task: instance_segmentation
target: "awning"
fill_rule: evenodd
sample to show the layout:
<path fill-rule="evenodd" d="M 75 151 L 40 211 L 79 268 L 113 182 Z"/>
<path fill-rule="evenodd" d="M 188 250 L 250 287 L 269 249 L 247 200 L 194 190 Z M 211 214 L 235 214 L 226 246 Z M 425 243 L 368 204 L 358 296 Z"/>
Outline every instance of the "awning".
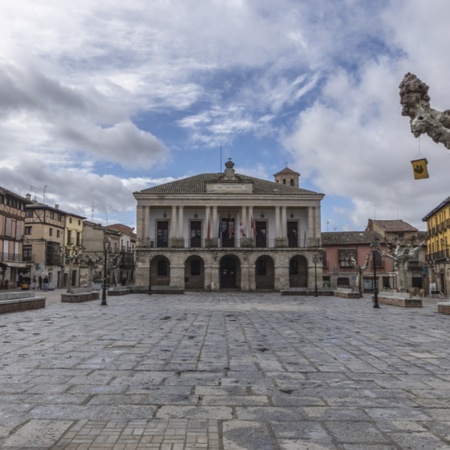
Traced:
<path fill-rule="evenodd" d="M 9 267 L 20 268 L 31 268 L 33 264 L 29 263 L 11 262 L 4 262 L 4 261 L 0 263 L 2 264 Z"/>

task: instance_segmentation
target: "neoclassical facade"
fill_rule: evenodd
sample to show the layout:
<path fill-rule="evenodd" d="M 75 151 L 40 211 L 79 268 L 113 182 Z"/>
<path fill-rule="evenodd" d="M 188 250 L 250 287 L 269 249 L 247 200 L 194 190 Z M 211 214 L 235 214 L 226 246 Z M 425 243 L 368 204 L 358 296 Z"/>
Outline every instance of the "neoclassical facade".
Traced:
<path fill-rule="evenodd" d="M 322 268 L 318 258 L 321 253 L 320 203 L 324 195 L 298 187 L 298 177 L 293 183 L 273 182 L 235 173 L 233 161 L 229 160 L 224 173 L 206 173 L 157 186 L 134 193 L 137 207 L 136 285 L 142 287 L 150 285 L 190 290 L 208 290 L 235 289 L 243 291 L 268 290 L 282 290 L 291 287 L 313 288 L 317 282 L 321 286 Z"/>

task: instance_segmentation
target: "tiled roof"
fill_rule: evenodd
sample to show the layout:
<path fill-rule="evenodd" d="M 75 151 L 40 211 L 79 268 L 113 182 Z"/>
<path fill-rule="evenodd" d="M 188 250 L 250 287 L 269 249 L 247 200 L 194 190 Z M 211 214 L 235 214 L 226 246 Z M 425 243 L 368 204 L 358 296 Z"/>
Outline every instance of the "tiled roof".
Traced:
<path fill-rule="evenodd" d="M 322 246 L 333 245 L 351 245 L 372 244 L 377 238 L 381 242 L 383 238 L 378 233 L 369 231 L 351 231 L 347 232 L 321 232 L 322 242 Z"/>
<path fill-rule="evenodd" d="M 275 176 L 282 175 L 299 175 L 301 174 L 287 167 L 273 175 Z"/>
<path fill-rule="evenodd" d="M 142 194 L 160 194 L 169 195 L 186 194 L 209 195 L 206 191 L 206 184 L 211 183 L 223 182 L 226 183 L 237 183 L 241 182 L 248 183 L 253 183 L 253 190 L 252 195 L 280 195 L 284 196 L 291 195 L 295 196 L 310 195 L 324 195 L 317 192 L 260 179 L 244 175 L 235 174 L 236 181 L 223 181 L 224 173 L 205 173 L 145 189 L 137 193 Z M 245 196 L 250 194 L 237 192 L 229 193 L 227 191 L 227 195 Z"/>
<path fill-rule="evenodd" d="M 373 223 L 377 225 L 381 228 L 388 232 L 399 232 L 414 231 L 418 231 L 417 228 L 416 228 L 402 220 L 372 220 Z"/>

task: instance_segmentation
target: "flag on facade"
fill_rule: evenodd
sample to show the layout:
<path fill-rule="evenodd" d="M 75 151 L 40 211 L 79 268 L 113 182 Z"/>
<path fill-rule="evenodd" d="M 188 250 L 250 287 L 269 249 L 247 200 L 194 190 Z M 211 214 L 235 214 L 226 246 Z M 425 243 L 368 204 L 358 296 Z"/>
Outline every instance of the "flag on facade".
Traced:
<path fill-rule="evenodd" d="M 233 237 L 234 231 L 234 222 L 233 222 L 230 220 L 229 219 L 228 226 L 228 237 L 230 241 Z"/>
<path fill-rule="evenodd" d="M 243 227 L 242 221 L 241 219 L 240 225 L 240 229 L 241 237 L 246 237 L 246 234 Z"/>
<path fill-rule="evenodd" d="M 254 238 L 256 238 L 257 235 L 256 226 L 253 216 L 251 218 L 251 226 L 253 233 Z"/>
<path fill-rule="evenodd" d="M 429 178 L 429 176 L 427 166 L 427 162 L 428 164 L 426 157 L 421 159 L 411 161 L 413 168 L 413 172 L 415 180 L 416 179 L 422 179 Z"/>

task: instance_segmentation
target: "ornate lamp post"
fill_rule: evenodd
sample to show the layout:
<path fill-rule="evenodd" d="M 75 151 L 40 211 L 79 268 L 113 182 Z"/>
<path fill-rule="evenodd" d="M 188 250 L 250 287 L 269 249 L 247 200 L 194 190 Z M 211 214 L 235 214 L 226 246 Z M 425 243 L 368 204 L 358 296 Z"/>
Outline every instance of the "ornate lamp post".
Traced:
<path fill-rule="evenodd" d="M 149 278 L 148 291 L 148 295 L 152 295 L 152 286 L 151 269 L 151 265 L 152 257 L 150 254 L 149 259 Z"/>
<path fill-rule="evenodd" d="M 369 245 L 372 247 L 373 265 L 373 281 L 374 301 L 373 308 L 379 308 L 378 297 L 378 283 L 376 269 L 376 254 L 379 253 L 380 245 L 378 239 L 374 239 L 376 240 L 371 244 Z"/>
<path fill-rule="evenodd" d="M 318 295 L 317 276 L 317 263 L 321 261 L 321 255 L 317 253 L 316 252 L 313 256 L 314 268 L 315 281 L 315 285 L 314 296 L 317 297 Z"/>
<path fill-rule="evenodd" d="M 107 267 L 108 251 L 110 246 L 110 242 L 106 234 L 107 233 L 105 233 L 103 241 L 104 258 L 104 266 L 103 281 L 102 298 L 101 305 L 103 306 L 107 306 L 106 296 L 107 282 Z"/>

